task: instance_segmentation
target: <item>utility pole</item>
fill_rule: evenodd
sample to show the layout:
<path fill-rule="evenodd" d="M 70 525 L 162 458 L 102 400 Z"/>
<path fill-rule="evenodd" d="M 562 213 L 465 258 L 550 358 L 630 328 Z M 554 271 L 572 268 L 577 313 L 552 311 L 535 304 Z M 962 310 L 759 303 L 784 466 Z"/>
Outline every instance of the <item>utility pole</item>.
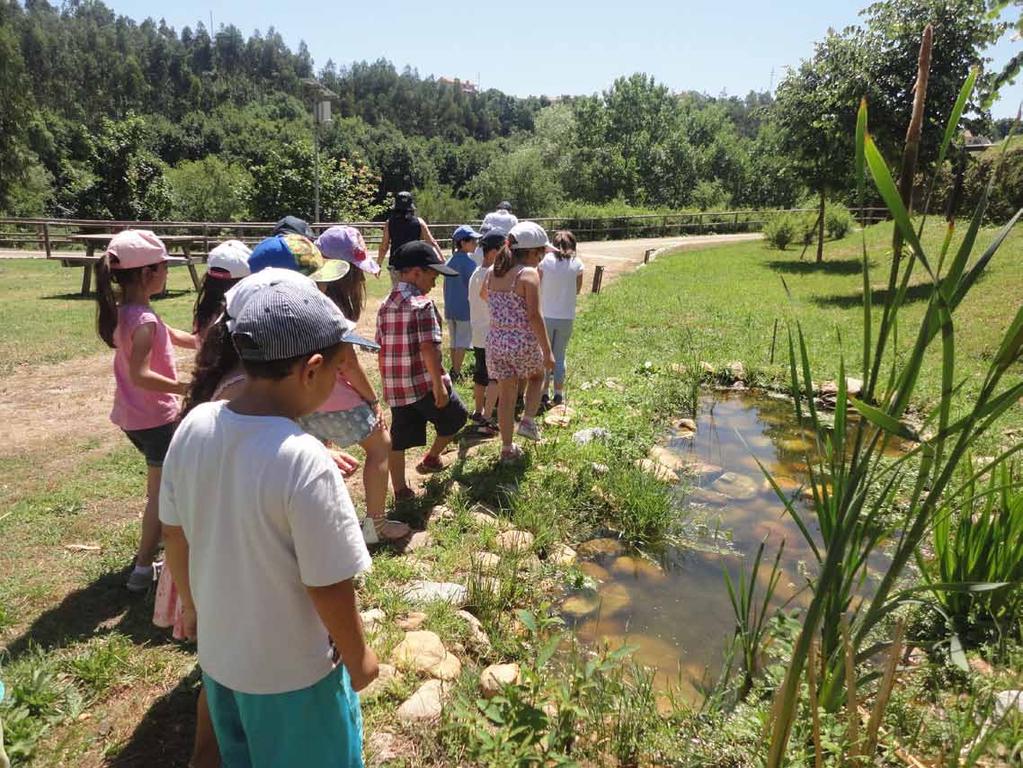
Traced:
<path fill-rule="evenodd" d="M 313 119 L 314 169 L 314 223 L 318 223 L 320 219 L 320 176 L 319 157 L 320 125 L 327 125 L 332 122 L 331 111 L 331 101 L 338 98 L 337 95 L 324 86 L 316 78 L 303 78 L 302 83 L 310 93 Z"/>

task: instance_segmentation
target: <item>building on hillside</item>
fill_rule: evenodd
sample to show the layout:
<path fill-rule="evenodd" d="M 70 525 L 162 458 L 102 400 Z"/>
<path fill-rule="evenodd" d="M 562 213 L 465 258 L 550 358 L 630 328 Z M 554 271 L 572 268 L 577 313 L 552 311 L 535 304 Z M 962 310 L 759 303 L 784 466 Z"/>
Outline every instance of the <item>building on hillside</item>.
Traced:
<path fill-rule="evenodd" d="M 471 81 L 463 81 L 457 78 L 440 77 L 438 81 L 443 84 L 452 86 L 460 89 L 462 93 L 469 94 L 476 94 L 478 91 L 477 85 Z"/>

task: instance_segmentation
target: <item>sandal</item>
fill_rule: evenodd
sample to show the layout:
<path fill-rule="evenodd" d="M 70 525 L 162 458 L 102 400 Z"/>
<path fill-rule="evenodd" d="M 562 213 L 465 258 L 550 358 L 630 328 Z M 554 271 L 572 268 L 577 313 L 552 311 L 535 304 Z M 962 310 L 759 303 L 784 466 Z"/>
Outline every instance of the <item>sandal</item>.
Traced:
<path fill-rule="evenodd" d="M 366 545 L 399 541 L 408 538 L 412 532 L 410 526 L 403 522 L 389 519 L 375 519 L 367 516 L 363 521 L 362 532 Z"/>
<path fill-rule="evenodd" d="M 512 444 L 513 445 L 501 449 L 499 463 L 503 465 L 512 464 L 517 462 L 523 458 L 525 452 L 518 445 Z"/>
<path fill-rule="evenodd" d="M 428 453 L 424 457 L 416 467 L 417 472 L 424 474 L 432 473 L 441 471 L 444 469 L 444 465 L 441 459 Z"/>

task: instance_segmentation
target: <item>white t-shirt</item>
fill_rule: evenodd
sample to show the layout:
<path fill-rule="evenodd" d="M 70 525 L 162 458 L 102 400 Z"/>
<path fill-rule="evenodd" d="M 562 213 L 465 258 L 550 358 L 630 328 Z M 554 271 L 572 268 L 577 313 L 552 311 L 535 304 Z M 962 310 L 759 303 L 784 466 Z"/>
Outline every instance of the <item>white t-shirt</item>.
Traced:
<path fill-rule="evenodd" d="M 171 443 L 163 468 L 160 498 L 160 521 L 183 528 L 189 547 L 189 576 L 199 624 L 198 653 L 203 670 L 218 682 L 241 693 L 268 694 L 298 690 L 316 683 L 331 671 L 328 634 L 306 590 L 306 586 L 327 586 L 349 579 L 370 566 L 370 560 L 350 497 L 339 471 L 324 446 L 288 418 L 238 415 L 223 401 L 198 405 L 180 424 Z"/>
<path fill-rule="evenodd" d="M 541 313 L 543 317 L 555 319 L 575 319 L 577 294 L 576 289 L 578 276 L 584 272 L 584 266 L 578 255 L 570 259 L 560 259 L 554 254 L 548 252 L 539 264 L 539 269 L 542 273 L 542 278 L 540 295 Z"/>
<path fill-rule="evenodd" d="M 515 215 L 508 211 L 502 209 L 496 210 L 485 215 L 481 227 L 482 230 L 496 229 L 500 230 L 503 234 L 507 234 L 519 221 Z"/>
<path fill-rule="evenodd" d="M 468 287 L 470 310 L 470 321 L 472 333 L 472 346 L 478 348 L 486 349 L 486 339 L 489 329 L 490 319 L 489 303 L 480 297 L 480 291 L 491 268 L 478 267 L 470 278 Z"/>

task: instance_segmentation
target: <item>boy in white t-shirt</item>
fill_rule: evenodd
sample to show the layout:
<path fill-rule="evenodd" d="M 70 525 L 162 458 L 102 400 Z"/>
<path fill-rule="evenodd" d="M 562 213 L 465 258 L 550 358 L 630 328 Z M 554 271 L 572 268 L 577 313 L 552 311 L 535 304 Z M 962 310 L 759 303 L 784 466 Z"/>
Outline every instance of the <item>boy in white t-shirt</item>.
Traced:
<path fill-rule="evenodd" d="M 186 636 L 194 637 L 199 622 L 198 651 L 212 719 L 224 765 L 309 768 L 361 765 L 362 724 L 356 693 L 377 676 L 377 658 L 365 643 L 352 579 L 371 565 L 357 518 L 338 468 L 324 446 L 293 421 L 315 410 L 332 391 L 351 325 L 315 284 L 289 281 L 269 284 L 248 300 L 231 333 L 247 376 L 243 390 L 229 402 L 210 402 L 195 407 L 178 427 L 164 465 L 160 499 L 167 561 L 181 596 Z M 341 656 L 335 665 L 330 639 Z"/>
<path fill-rule="evenodd" d="M 479 247 L 482 253 L 482 263 L 470 277 L 468 289 L 472 343 L 475 358 L 473 378 L 474 384 L 474 410 L 470 417 L 477 426 L 477 430 L 481 435 L 489 437 L 497 435 L 499 430 L 493 416 L 498 400 L 498 386 L 496 380 L 489 378 L 486 360 L 486 340 L 490 324 L 490 316 L 488 302 L 482 295 L 483 286 L 499 251 L 506 243 L 506 233 L 500 230 L 493 230 L 479 239 Z"/>

